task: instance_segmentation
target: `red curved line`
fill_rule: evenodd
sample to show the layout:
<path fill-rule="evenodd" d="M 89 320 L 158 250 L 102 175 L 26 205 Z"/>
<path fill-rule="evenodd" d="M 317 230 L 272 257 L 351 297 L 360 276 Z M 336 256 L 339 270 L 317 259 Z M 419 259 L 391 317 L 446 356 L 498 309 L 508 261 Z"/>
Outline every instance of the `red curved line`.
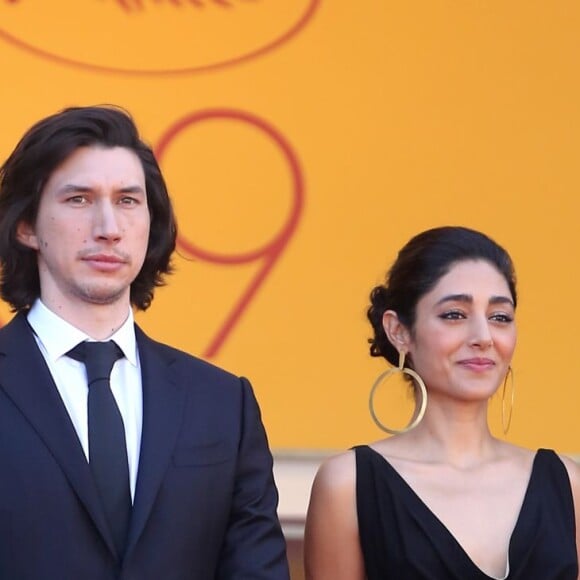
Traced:
<path fill-rule="evenodd" d="M 142 70 L 117 68 L 85 63 L 54 54 L 28 44 L 0 29 L 0 37 L 19 48 L 38 56 L 58 63 L 83 69 L 111 74 L 119 74 L 135 76 L 164 76 L 211 72 L 230 67 L 255 59 L 274 50 L 285 43 L 302 30 L 313 16 L 322 0 L 312 0 L 303 16 L 284 34 L 269 44 L 250 52 L 221 62 L 173 70 L 165 69 Z"/>
<path fill-rule="evenodd" d="M 179 243 L 190 253 L 206 261 L 223 264 L 240 264 L 250 262 L 263 255 L 267 251 L 275 248 L 296 228 L 303 205 L 304 197 L 304 183 L 298 160 L 290 145 L 275 128 L 260 118 L 238 110 L 217 108 L 205 110 L 191 114 L 177 121 L 160 139 L 156 148 L 156 155 L 159 159 L 163 156 L 168 145 L 184 128 L 204 120 L 213 119 L 232 119 L 246 122 L 257 127 L 273 139 L 282 150 L 290 166 L 290 170 L 293 182 L 294 204 L 288 220 L 277 236 L 267 243 L 251 251 L 239 254 L 223 254 L 207 250 L 180 238 Z"/>
<path fill-rule="evenodd" d="M 117 2 L 120 6 L 121 8 L 127 12 L 131 11 L 132 9 L 132 7 L 130 3 L 126 0 L 117 0 Z"/>
<path fill-rule="evenodd" d="M 186 252 L 202 260 L 218 264 L 240 264 L 249 263 L 264 255 L 267 251 L 277 248 L 277 243 L 279 238 L 283 238 L 287 230 L 293 230 L 289 226 L 295 212 L 294 209 L 289 220 L 284 227 L 273 241 L 258 248 L 250 252 L 239 254 L 221 254 L 206 250 L 183 239 L 179 236 L 177 242 Z"/>
<path fill-rule="evenodd" d="M 254 296 L 274 265 L 277 260 L 271 259 L 265 262 L 265 266 L 251 282 L 242 296 L 230 313 L 226 321 L 222 324 L 217 333 L 203 353 L 203 356 L 207 358 L 213 358 L 218 352 L 237 323 L 244 311 L 248 306 Z M 284 247 L 282 246 L 276 258 Z"/>
<path fill-rule="evenodd" d="M 304 181 L 298 160 L 290 145 L 277 130 L 260 118 L 240 111 L 228 109 L 210 109 L 188 115 L 174 124 L 161 138 L 156 148 L 156 156 L 161 159 L 169 143 L 182 129 L 201 120 L 229 118 L 246 122 L 258 127 L 277 143 L 282 150 L 289 164 L 293 182 L 294 203 L 289 218 L 278 234 L 270 242 L 255 250 L 235 255 L 228 255 L 204 250 L 180 239 L 178 243 L 191 254 L 209 262 L 224 264 L 238 264 L 250 262 L 260 257 L 264 257 L 264 265 L 258 272 L 235 305 L 202 355 L 207 358 L 215 357 L 221 347 L 273 267 L 297 226 L 304 203 Z"/>

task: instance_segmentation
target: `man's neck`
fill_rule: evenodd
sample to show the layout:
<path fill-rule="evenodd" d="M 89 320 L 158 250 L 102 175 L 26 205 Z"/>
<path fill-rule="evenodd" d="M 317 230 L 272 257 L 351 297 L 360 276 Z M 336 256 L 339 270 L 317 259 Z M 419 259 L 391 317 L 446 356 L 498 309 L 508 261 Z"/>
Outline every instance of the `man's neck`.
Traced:
<path fill-rule="evenodd" d="M 112 304 L 94 304 L 84 303 L 71 305 L 67 304 L 63 305 L 53 304 L 41 297 L 41 300 L 47 308 L 70 324 L 82 331 L 95 340 L 105 340 L 115 333 L 123 324 L 126 321 L 130 311 L 130 304 L 124 301 L 119 301 Z"/>

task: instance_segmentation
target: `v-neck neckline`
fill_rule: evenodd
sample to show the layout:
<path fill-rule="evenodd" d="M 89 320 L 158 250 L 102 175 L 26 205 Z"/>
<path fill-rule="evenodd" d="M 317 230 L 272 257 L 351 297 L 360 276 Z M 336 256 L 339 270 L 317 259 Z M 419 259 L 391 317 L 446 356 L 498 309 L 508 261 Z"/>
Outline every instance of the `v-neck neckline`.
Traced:
<path fill-rule="evenodd" d="M 531 500 L 531 491 L 532 485 L 537 469 L 538 459 L 540 455 L 540 449 L 535 453 L 522 502 L 513 528 L 509 537 L 508 543 L 506 569 L 506 575 L 501 578 L 490 576 L 479 567 L 454 535 L 446 525 L 433 511 L 389 461 L 388 459 L 370 446 L 366 446 L 389 470 L 395 477 L 402 488 L 415 499 L 422 510 L 426 512 L 437 527 L 443 530 L 443 532 L 453 544 L 458 552 L 463 555 L 465 561 L 478 572 L 481 577 L 487 580 L 508 580 L 511 572 L 511 551 L 514 539 L 523 521 L 523 514 Z"/>

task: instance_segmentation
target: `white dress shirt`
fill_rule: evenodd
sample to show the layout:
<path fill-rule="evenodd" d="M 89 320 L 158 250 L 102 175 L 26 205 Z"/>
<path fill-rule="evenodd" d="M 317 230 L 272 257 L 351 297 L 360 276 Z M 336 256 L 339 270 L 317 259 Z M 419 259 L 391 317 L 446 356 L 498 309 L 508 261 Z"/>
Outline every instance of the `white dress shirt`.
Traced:
<path fill-rule="evenodd" d="M 28 314 L 28 321 L 33 329 L 36 341 L 46 361 L 59 393 L 73 424 L 87 459 L 89 455 L 88 440 L 88 415 L 87 411 L 88 389 L 85 365 L 65 355 L 80 342 L 93 339 L 58 316 L 37 299 Z M 129 307 L 127 319 L 119 329 L 109 338 L 115 341 L 122 351 L 125 357 L 116 361 L 110 376 L 111 389 L 123 420 L 125 432 L 129 470 L 131 496 L 134 500 L 138 467 L 142 428 L 142 386 L 140 365 L 135 335 L 133 313 Z"/>

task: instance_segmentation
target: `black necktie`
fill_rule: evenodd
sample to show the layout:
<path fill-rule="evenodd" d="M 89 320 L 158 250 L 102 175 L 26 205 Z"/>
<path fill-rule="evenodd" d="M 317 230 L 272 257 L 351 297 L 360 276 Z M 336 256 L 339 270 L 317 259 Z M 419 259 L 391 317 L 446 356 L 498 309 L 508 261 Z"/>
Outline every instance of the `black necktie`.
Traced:
<path fill-rule="evenodd" d="M 122 351 L 115 342 L 81 342 L 66 355 L 85 364 L 89 389 L 88 400 L 89 463 L 110 526 L 119 555 L 123 555 L 127 536 L 131 510 L 131 502 L 127 453 L 123 421 L 110 387 L 110 374 L 115 361 L 123 357 Z"/>

